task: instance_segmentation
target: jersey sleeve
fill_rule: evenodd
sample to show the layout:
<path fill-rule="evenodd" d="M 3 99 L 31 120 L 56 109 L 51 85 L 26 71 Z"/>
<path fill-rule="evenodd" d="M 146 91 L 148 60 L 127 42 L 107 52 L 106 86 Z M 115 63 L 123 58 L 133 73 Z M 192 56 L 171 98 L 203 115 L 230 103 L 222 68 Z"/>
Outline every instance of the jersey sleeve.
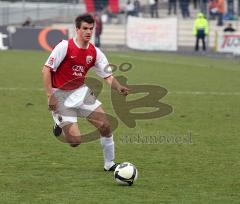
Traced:
<path fill-rule="evenodd" d="M 67 53 L 68 45 L 68 41 L 66 40 L 62 40 L 52 51 L 50 55 L 45 64 L 45 66 L 49 67 L 54 71 L 56 71 L 59 66 L 64 59 Z"/>
<path fill-rule="evenodd" d="M 95 70 L 96 74 L 102 78 L 106 78 L 112 75 L 112 70 L 106 57 L 102 51 L 98 48 L 96 48 L 97 53 L 95 65 L 93 68 Z"/>

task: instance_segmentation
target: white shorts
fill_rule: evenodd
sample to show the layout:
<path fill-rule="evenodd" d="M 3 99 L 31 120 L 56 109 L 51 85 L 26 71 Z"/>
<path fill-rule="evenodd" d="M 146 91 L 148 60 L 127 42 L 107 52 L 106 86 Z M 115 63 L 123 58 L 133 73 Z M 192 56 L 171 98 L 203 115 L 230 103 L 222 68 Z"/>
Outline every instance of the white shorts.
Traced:
<path fill-rule="evenodd" d="M 54 95 L 57 100 L 57 111 L 52 111 L 52 115 L 55 122 L 58 126 L 63 127 L 71 123 L 76 123 L 77 121 L 77 117 L 88 117 L 95 109 L 101 105 L 101 101 L 97 100 L 92 91 L 85 85 L 84 85 L 79 88 L 74 90 L 66 90 L 54 89 Z"/>

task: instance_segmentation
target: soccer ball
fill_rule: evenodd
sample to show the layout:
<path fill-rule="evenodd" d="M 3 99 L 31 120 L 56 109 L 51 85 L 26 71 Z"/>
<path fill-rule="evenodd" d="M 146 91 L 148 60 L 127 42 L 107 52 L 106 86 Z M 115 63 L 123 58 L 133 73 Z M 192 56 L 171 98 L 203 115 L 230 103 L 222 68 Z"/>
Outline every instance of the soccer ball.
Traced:
<path fill-rule="evenodd" d="M 121 185 L 127 185 L 131 186 L 135 180 L 136 180 L 138 176 L 138 172 L 135 166 L 132 164 L 128 162 L 124 162 L 120 164 L 116 167 L 116 168 L 114 172 L 114 177 L 117 183 Z"/>

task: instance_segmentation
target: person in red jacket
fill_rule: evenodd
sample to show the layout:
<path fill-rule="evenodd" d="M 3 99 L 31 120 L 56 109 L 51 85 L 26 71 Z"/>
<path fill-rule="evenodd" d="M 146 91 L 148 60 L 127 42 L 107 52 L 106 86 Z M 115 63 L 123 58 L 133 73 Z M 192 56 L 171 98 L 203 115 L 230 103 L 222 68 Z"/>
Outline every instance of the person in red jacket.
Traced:
<path fill-rule="evenodd" d="M 53 119 L 55 123 L 53 130 L 54 136 L 59 136 L 63 134 L 65 141 L 70 144 L 71 147 L 77 147 L 82 141 L 83 143 L 77 121 L 77 116 L 85 117 L 89 122 L 99 130 L 101 136 L 100 139 L 103 149 L 104 163 L 104 171 L 114 171 L 117 165 L 114 161 L 115 156 L 114 151 L 114 145 L 113 136 L 109 122 L 99 100 L 97 100 L 92 91 L 87 86 L 84 81 L 87 73 L 90 69 L 93 69 L 97 75 L 104 79 L 110 86 L 120 94 L 125 96 L 129 94 L 129 89 L 118 82 L 109 69 L 109 63 L 106 57 L 101 50 L 89 42 L 93 33 L 94 25 L 94 18 L 88 14 L 77 16 L 75 23 L 77 36 L 68 40 L 62 40 L 53 50 L 42 69 L 44 86 L 48 100 L 48 106 L 52 113 Z"/>

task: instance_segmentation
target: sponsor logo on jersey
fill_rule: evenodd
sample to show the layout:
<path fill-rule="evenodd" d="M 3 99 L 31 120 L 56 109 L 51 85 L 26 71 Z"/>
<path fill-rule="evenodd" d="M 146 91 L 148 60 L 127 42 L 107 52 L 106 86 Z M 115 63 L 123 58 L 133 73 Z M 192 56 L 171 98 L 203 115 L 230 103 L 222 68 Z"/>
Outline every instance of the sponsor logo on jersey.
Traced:
<path fill-rule="evenodd" d="M 70 56 L 71 60 L 72 59 L 76 58 L 76 56 Z"/>
<path fill-rule="evenodd" d="M 86 63 L 89 64 L 92 62 L 93 58 L 92 56 L 88 55 L 86 58 Z"/>
<path fill-rule="evenodd" d="M 74 65 L 73 67 L 72 65 L 73 75 L 76 76 L 83 76 L 83 74 L 85 70 L 85 66 L 79 65 Z"/>
<path fill-rule="evenodd" d="M 85 68 L 85 66 L 79 65 L 75 65 L 72 67 L 73 71 L 80 72 L 84 72 Z"/>

